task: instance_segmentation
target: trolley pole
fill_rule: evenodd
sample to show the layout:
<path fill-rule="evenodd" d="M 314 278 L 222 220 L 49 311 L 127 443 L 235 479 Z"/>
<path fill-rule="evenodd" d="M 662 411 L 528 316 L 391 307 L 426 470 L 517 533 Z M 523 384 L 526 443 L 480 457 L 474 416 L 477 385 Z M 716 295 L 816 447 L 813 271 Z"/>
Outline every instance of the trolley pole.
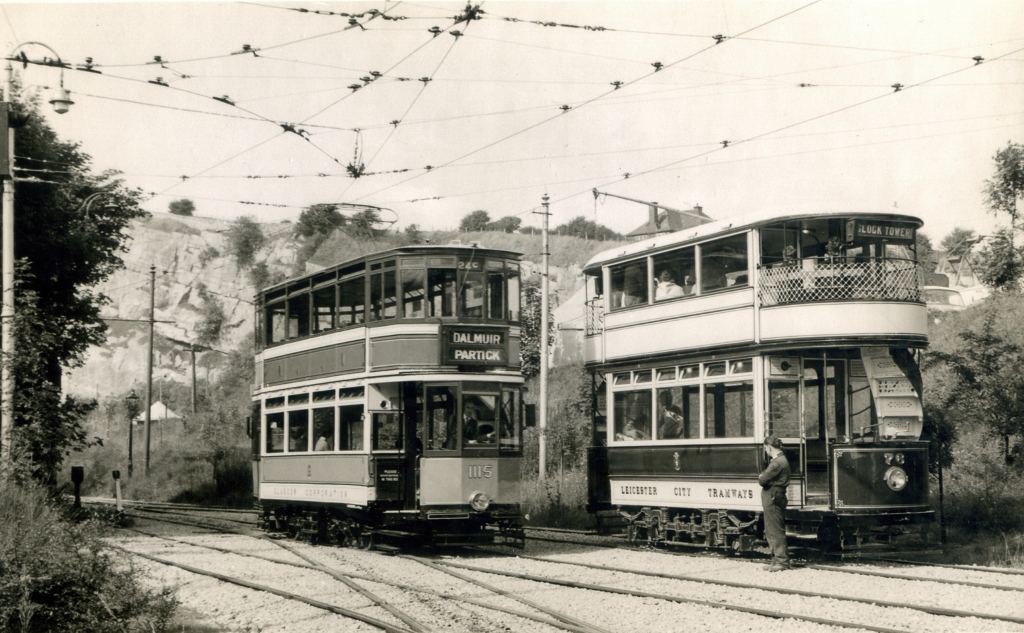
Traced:
<path fill-rule="evenodd" d="M 547 387 L 548 369 L 548 339 L 549 281 L 549 197 L 546 193 L 542 196 L 543 216 L 542 230 L 543 260 L 541 303 L 540 381 L 539 441 L 539 478 L 546 479 L 546 470 L 547 447 L 546 436 L 548 397 Z"/>
<path fill-rule="evenodd" d="M 150 272 L 150 307 L 147 370 L 146 404 L 145 415 L 144 440 L 145 447 L 144 452 L 144 475 L 148 477 L 150 470 L 150 449 L 152 393 L 153 359 L 155 316 L 155 265 L 151 265 Z"/>

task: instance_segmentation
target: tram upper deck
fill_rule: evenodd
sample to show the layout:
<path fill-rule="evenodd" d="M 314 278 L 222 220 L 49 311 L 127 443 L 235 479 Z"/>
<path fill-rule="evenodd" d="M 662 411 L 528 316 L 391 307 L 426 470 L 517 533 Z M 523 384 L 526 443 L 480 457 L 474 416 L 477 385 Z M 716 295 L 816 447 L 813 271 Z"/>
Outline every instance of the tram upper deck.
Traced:
<path fill-rule="evenodd" d="M 865 344 L 922 347 L 927 344 L 927 312 L 921 291 L 922 269 L 916 258 L 916 232 L 923 223 L 913 216 L 881 213 L 815 213 L 785 215 L 761 213 L 662 235 L 597 255 L 584 268 L 587 280 L 586 360 L 589 365 L 624 363 L 661 356 L 697 353 L 702 355 L 746 348 Z"/>
<path fill-rule="evenodd" d="M 457 245 L 425 245 L 397 248 L 361 258 L 273 286 L 258 294 L 256 310 L 257 351 L 256 360 L 256 394 L 293 385 L 307 387 L 319 381 L 344 380 L 411 373 L 453 374 L 470 367 L 484 372 L 519 376 L 520 254 L 508 251 Z"/>

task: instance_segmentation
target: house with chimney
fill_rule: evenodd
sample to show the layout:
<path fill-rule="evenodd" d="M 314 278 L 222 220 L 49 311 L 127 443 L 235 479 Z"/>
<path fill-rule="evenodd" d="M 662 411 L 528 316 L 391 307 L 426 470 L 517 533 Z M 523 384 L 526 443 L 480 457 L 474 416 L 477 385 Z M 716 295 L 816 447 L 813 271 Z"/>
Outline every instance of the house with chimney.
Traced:
<path fill-rule="evenodd" d="M 656 202 L 647 203 L 649 213 L 647 221 L 626 235 L 627 239 L 634 241 L 638 241 L 652 237 L 659 234 L 675 232 L 695 227 L 714 221 L 704 213 L 701 206 L 697 205 L 691 210 L 678 210 L 660 205 Z"/>

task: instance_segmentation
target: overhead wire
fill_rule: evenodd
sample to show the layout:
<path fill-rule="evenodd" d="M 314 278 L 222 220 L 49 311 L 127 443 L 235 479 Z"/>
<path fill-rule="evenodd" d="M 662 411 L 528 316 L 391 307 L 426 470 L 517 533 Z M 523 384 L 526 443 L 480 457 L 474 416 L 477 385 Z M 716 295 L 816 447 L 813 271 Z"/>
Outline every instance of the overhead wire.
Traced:
<path fill-rule="evenodd" d="M 632 85 L 657 73 L 659 69 L 655 70 L 598 95 L 586 100 L 574 108 L 566 110 L 559 114 L 549 117 L 468 152 L 433 168 L 429 173 L 448 166 L 463 159 L 497 145 L 543 125 L 573 111 L 590 104 L 618 91 L 622 87 Z M 821 2 L 821 0 L 811 0 L 813 1 L 759 24 L 744 31 L 740 34 L 752 32 Z M 355 199 L 357 201 L 380 193 L 387 190 L 406 183 L 423 175 L 419 174 L 378 190 Z M 674 66 L 693 58 L 717 46 L 717 42 L 667 65 Z"/>

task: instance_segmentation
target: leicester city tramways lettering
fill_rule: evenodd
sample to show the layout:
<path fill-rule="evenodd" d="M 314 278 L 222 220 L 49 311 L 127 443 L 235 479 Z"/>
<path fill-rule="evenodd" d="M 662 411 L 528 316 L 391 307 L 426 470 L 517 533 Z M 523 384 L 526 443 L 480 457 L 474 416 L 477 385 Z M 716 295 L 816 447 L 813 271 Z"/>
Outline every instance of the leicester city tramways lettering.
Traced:
<path fill-rule="evenodd" d="M 732 500 L 751 501 L 757 499 L 754 488 L 728 487 L 721 487 L 708 484 L 704 482 L 685 482 L 684 484 L 661 487 L 655 484 L 637 483 L 620 483 L 617 487 L 618 494 L 624 497 L 637 497 L 660 498 L 666 501 L 673 499 L 686 499 L 692 502 L 696 502 L 712 500 Z M 663 491 L 659 495 L 659 487 Z"/>
<path fill-rule="evenodd" d="M 751 499 L 755 497 L 752 489 L 720 488 L 708 488 L 707 490 L 709 498 L 718 499 L 724 498 L 743 499 Z"/>
<path fill-rule="evenodd" d="M 656 486 L 646 486 L 624 485 L 619 488 L 622 495 L 655 496 L 659 494 Z"/>

